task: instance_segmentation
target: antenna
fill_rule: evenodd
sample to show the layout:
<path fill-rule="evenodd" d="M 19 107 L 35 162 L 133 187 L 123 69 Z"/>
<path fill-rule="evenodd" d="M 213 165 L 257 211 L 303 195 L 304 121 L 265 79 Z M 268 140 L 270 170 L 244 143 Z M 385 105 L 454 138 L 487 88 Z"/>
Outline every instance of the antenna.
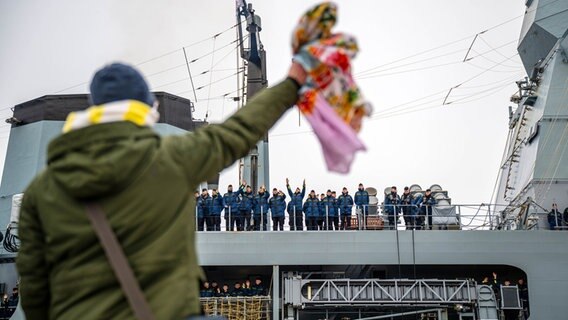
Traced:
<path fill-rule="evenodd" d="M 187 56 L 186 49 L 187 48 L 183 47 L 183 51 L 187 68 L 190 80 L 191 86 L 193 91 L 195 102 L 197 102 L 196 90 L 195 89 L 191 72 L 189 62 Z"/>

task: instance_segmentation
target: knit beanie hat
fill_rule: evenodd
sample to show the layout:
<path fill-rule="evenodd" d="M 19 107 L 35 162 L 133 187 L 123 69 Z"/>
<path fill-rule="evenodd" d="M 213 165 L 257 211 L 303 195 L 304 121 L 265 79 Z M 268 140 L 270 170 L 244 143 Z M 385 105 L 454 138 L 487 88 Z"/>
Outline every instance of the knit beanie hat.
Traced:
<path fill-rule="evenodd" d="M 91 101 L 92 105 L 99 105 L 111 102 L 123 100 L 137 100 L 151 106 L 153 105 L 155 98 L 149 90 L 148 86 L 142 75 L 135 69 L 128 65 L 120 63 L 114 63 L 104 67 L 96 72 L 90 85 Z"/>

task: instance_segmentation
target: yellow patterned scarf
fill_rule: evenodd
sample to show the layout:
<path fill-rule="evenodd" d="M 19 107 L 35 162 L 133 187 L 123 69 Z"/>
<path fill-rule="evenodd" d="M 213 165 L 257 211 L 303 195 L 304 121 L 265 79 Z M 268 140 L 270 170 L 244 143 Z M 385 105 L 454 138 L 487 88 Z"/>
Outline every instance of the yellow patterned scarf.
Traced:
<path fill-rule="evenodd" d="M 129 121 L 139 126 L 152 126 L 159 120 L 159 114 L 157 110 L 157 105 L 151 107 L 144 103 L 136 100 L 123 100 L 97 106 L 93 106 L 83 111 L 72 112 L 68 115 L 63 128 L 63 133 L 98 124 L 123 121 Z"/>

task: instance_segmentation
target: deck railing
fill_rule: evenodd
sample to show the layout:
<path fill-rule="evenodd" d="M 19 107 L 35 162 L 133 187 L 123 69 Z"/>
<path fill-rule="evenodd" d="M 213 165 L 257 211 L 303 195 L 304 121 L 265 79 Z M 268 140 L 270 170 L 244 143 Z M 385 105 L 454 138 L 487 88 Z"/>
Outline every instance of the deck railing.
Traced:
<path fill-rule="evenodd" d="M 389 230 L 486 230 L 497 229 L 499 219 L 491 210 L 490 206 L 486 204 L 469 205 L 464 203 L 455 205 L 435 205 L 431 206 L 401 205 L 392 206 L 376 205 L 354 206 L 350 215 L 332 214 L 327 209 L 316 217 L 310 217 L 301 212 L 296 213 L 295 209 L 276 220 L 271 211 L 243 216 L 239 213 L 235 214 L 231 208 L 227 208 L 221 215 L 214 226 L 210 228 L 214 220 L 207 217 L 201 220 L 196 216 L 196 225 L 202 224 L 202 230 L 197 225 L 196 230 L 202 231 L 328 231 L 355 230 L 366 231 Z M 277 228 L 279 222 L 283 220 L 283 228 Z"/>

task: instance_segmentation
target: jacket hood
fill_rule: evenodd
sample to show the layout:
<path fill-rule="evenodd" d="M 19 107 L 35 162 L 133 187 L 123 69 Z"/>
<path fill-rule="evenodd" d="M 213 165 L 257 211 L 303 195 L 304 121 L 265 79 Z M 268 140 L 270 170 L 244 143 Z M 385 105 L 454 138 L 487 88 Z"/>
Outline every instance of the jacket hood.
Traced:
<path fill-rule="evenodd" d="M 133 180 L 137 178 L 140 172 L 149 166 L 152 157 L 159 144 L 159 137 L 152 129 L 145 127 L 139 127 L 129 122 L 116 122 L 96 125 L 91 126 L 61 135 L 50 143 L 48 149 L 48 170 L 56 182 L 74 198 L 87 199 L 100 197 L 118 192 L 128 186 Z"/>

